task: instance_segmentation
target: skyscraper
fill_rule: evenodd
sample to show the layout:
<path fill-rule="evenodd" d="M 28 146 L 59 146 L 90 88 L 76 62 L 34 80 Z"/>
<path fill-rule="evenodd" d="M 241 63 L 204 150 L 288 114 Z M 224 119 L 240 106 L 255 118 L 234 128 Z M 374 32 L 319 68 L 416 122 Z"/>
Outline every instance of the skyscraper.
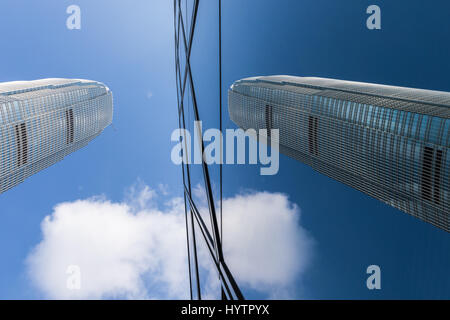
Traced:
<path fill-rule="evenodd" d="M 112 121 L 112 92 L 103 84 L 95 81 L 74 79 L 44 79 L 32 81 L 23 81 L 0 83 L 0 194 L 22 182 L 28 177 L 61 160 L 70 153 L 80 149 L 102 132 Z"/>
<path fill-rule="evenodd" d="M 229 111 L 231 119 L 243 129 L 279 129 L 280 152 L 311 166 L 316 170 L 403 211 L 450 232 L 450 198 L 449 185 L 450 163 L 450 93 L 320 78 L 280 76 L 246 78 L 235 82 L 229 90 Z"/>

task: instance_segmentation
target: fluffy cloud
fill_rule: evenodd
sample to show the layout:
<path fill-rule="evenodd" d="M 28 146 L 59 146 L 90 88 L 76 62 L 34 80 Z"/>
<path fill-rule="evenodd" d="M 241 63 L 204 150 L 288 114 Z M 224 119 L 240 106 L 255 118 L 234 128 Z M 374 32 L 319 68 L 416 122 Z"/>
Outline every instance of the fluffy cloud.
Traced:
<path fill-rule="evenodd" d="M 231 269 L 235 271 L 238 282 L 260 291 L 270 292 L 278 298 L 288 298 L 293 284 L 304 272 L 311 260 L 313 241 L 307 232 L 300 225 L 300 212 L 298 206 L 290 202 L 285 194 L 261 192 L 252 194 L 241 195 L 225 200 L 223 204 L 224 218 L 223 217 L 224 241 L 223 246 L 225 255 Z"/>
<path fill-rule="evenodd" d="M 163 206 L 158 206 L 162 201 L 155 190 L 143 184 L 131 188 L 123 202 L 115 203 L 101 197 L 58 204 L 50 215 L 42 221 L 42 241 L 32 250 L 27 259 L 28 272 L 34 284 L 47 298 L 68 299 L 135 298 L 140 299 L 154 298 L 165 299 L 188 298 L 188 282 L 184 207 L 183 200 L 176 197 L 166 200 Z M 223 201 L 224 221 L 224 252 L 230 268 L 242 287 L 248 287 L 266 294 L 271 297 L 285 297 L 291 292 L 293 282 L 299 279 L 310 261 L 312 244 L 311 238 L 299 223 L 300 212 L 297 206 L 289 201 L 286 195 L 274 193 L 261 192 L 238 195 Z M 208 298 L 220 297 L 216 273 L 212 268 L 207 250 L 202 246 L 199 250 L 199 260 L 203 273 L 204 289 Z M 71 281 L 79 274 L 80 288 L 74 290 Z M 72 274 L 74 266 L 80 273 Z"/>

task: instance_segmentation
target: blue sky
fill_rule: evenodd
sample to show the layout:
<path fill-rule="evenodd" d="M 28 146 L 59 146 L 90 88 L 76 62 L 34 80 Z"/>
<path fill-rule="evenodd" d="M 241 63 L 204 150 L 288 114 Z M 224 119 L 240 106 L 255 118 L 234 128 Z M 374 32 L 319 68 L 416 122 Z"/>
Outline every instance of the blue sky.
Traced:
<path fill-rule="evenodd" d="M 124 200 L 126 189 L 140 179 L 155 189 L 160 184 L 167 186 L 172 197 L 181 195 L 181 171 L 170 160 L 171 148 L 170 135 L 177 126 L 173 47 L 173 1 L 156 1 L 134 0 L 127 3 L 106 1 L 69 0 L 11 1 L 2 2 L 3 49 L 0 53 L 1 68 L 0 81 L 27 80 L 49 77 L 84 78 L 101 81 L 108 85 L 114 94 L 114 124 L 86 147 L 0 196 L 0 298 L 40 298 L 43 294 L 32 285 L 24 263 L 30 252 L 42 239 L 41 222 L 60 203 L 100 195 L 117 202 Z M 432 4 L 421 1 L 336 1 L 332 0 L 274 1 L 248 1 L 226 0 L 223 4 L 223 92 L 236 80 L 248 76 L 279 74 L 314 76 L 450 91 L 448 54 L 450 46 L 445 40 L 450 36 L 450 25 L 447 18 L 450 5 L 441 0 Z M 306 166 L 280 154 L 280 172 L 274 176 L 259 176 L 259 166 L 224 166 L 224 196 L 229 198 L 248 189 L 284 193 L 300 208 L 302 226 L 315 241 L 312 263 L 295 284 L 294 297 L 319 298 L 362 298 L 366 299 L 393 298 L 450 298 L 450 238 L 447 233 L 315 172 Z M 201 1 L 192 61 L 195 82 L 198 87 L 200 111 L 208 127 L 217 126 L 217 7 L 210 1 Z M 382 31 L 369 31 L 365 26 L 367 6 L 378 3 L 382 11 Z M 366 287 L 366 267 L 372 264 L 380 265 L 382 273 L 382 291 L 369 291 Z M 67 17 L 66 8 L 72 4 L 80 5 L 82 14 L 82 30 L 68 30 L 65 25 Z M 226 111 L 226 94 L 224 94 L 224 128 L 235 128 Z M 249 298 L 266 297 L 248 288 L 245 292 Z M 217 168 L 212 168 L 213 179 L 217 178 Z"/>

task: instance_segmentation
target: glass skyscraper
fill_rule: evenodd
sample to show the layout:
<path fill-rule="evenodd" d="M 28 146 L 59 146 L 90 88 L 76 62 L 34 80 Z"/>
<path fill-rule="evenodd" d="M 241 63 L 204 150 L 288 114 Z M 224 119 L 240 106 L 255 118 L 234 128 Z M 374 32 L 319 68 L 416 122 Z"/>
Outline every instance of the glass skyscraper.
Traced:
<path fill-rule="evenodd" d="M 280 76 L 246 78 L 235 82 L 229 90 L 229 113 L 232 120 L 242 129 L 279 129 L 279 143 L 281 152 L 310 166 L 317 171 L 449 232 L 450 228 L 450 198 L 449 185 L 450 163 L 450 93 L 320 78 Z"/>
<path fill-rule="evenodd" d="M 44 79 L 32 81 L 21 81 L 0 83 L 0 194 L 22 182 L 28 177 L 63 159 L 66 155 L 79 149 L 86 145 L 99 134 L 112 122 L 112 93 L 104 84 L 94 81 L 74 79 Z"/>

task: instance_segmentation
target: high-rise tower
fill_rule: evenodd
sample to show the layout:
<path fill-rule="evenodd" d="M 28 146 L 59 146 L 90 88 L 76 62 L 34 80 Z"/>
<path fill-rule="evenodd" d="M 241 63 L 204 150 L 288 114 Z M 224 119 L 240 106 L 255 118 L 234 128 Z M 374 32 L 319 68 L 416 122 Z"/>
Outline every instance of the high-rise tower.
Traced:
<path fill-rule="evenodd" d="M 307 78 L 284 76 L 270 76 L 248 78 L 235 82 L 229 92 L 229 111 L 231 119 L 239 126 L 245 129 L 279 129 L 280 152 L 309 165 L 316 170 L 403 211 L 450 232 L 450 195 L 449 186 L 450 164 L 450 93 L 320 78 Z"/>
<path fill-rule="evenodd" d="M 81 148 L 102 132 L 112 121 L 112 92 L 103 84 L 95 81 L 74 79 L 44 79 L 32 81 L 23 81 L 0 83 L 0 194 L 22 182 L 28 177 L 63 159 L 66 155 Z"/>

